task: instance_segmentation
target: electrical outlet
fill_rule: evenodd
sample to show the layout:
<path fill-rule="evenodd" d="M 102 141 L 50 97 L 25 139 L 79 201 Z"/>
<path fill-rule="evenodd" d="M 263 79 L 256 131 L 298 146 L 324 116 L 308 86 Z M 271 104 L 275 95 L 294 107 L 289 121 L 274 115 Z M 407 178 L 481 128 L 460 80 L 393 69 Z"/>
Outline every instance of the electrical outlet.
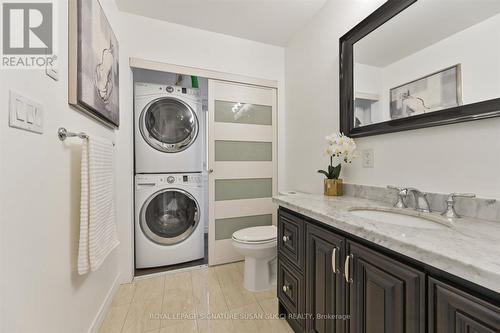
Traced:
<path fill-rule="evenodd" d="M 374 150 L 372 149 L 365 149 L 363 150 L 362 151 L 362 158 L 363 168 L 374 168 Z"/>

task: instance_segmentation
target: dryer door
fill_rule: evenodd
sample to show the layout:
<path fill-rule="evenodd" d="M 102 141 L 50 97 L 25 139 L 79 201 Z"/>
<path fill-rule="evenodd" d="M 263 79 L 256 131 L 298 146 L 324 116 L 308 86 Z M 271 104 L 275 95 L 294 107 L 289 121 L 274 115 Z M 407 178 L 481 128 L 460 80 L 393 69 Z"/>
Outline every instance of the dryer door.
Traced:
<path fill-rule="evenodd" d="M 173 97 L 163 97 L 154 100 L 147 104 L 140 115 L 139 125 L 142 136 L 147 143 L 156 150 L 167 153 L 174 153 L 182 151 L 186 149 L 195 141 L 199 131 L 199 123 L 195 111 L 185 102 Z"/>
<path fill-rule="evenodd" d="M 194 231 L 198 225 L 200 217 L 200 208 L 198 203 L 194 197 L 189 193 L 181 189 L 172 188 L 159 191 L 152 195 L 144 204 L 141 209 L 140 216 L 140 225 L 143 232 L 151 241 L 161 245 L 171 245 L 179 243 L 188 238 Z"/>

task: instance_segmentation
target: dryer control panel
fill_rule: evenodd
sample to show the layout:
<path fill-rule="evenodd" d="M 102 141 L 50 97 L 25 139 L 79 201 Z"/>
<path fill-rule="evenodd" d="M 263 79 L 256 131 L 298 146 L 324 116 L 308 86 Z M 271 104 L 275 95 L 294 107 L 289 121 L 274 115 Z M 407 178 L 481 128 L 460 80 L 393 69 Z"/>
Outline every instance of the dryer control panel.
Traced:
<path fill-rule="evenodd" d="M 172 174 L 150 175 L 136 175 L 136 190 L 159 187 L 172 187 L 184 185 L 193 186 L 201 186 L 202 182 L 202 177 L 201 173 L 194 173 L 190 174 Z"/>
<path fill-rule="evenodd" d="M 200 174 L 194 173 L 196 174 L 174 174 L 162 175 L 158 176 L 158 179 L 160 184 L 176 185 L 200 185 L 202 182 L 202 175 Z"/>

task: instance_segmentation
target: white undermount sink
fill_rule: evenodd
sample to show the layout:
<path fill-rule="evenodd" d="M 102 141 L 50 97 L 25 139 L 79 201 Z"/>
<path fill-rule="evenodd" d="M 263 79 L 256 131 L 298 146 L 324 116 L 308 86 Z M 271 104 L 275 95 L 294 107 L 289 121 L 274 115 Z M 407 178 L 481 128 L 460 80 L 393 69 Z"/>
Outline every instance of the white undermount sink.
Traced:
<path fill-rule="evenodd" d="M 388 209 L 374 208 L 354 208 L 350 210 L 353 215 L 374 221 L 375 222 L 386 224 L 402 226 L 421 229 L 446 229 L 448 226 L 439 222 L 424 217 L 411 215 L 409 212 L 403 211 L 396 211 Z"/>

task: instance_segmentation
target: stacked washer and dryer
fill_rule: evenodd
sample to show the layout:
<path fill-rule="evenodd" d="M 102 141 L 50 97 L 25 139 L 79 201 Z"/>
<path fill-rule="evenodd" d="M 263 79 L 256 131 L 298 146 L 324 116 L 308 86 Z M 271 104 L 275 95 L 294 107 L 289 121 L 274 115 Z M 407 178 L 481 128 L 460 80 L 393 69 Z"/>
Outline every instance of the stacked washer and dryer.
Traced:
<path fill-rule="evenodd" d="M 145 83 L 135 83 L 135 190 L 135 256 L 136 268 L 149 268 L 177 264 L 204 258 L 204 239 L 205 203 L 202 172 L 204 159 L 205 118 L 202 114 L 202 101 L 199 90 L 177 86 Z"/>

